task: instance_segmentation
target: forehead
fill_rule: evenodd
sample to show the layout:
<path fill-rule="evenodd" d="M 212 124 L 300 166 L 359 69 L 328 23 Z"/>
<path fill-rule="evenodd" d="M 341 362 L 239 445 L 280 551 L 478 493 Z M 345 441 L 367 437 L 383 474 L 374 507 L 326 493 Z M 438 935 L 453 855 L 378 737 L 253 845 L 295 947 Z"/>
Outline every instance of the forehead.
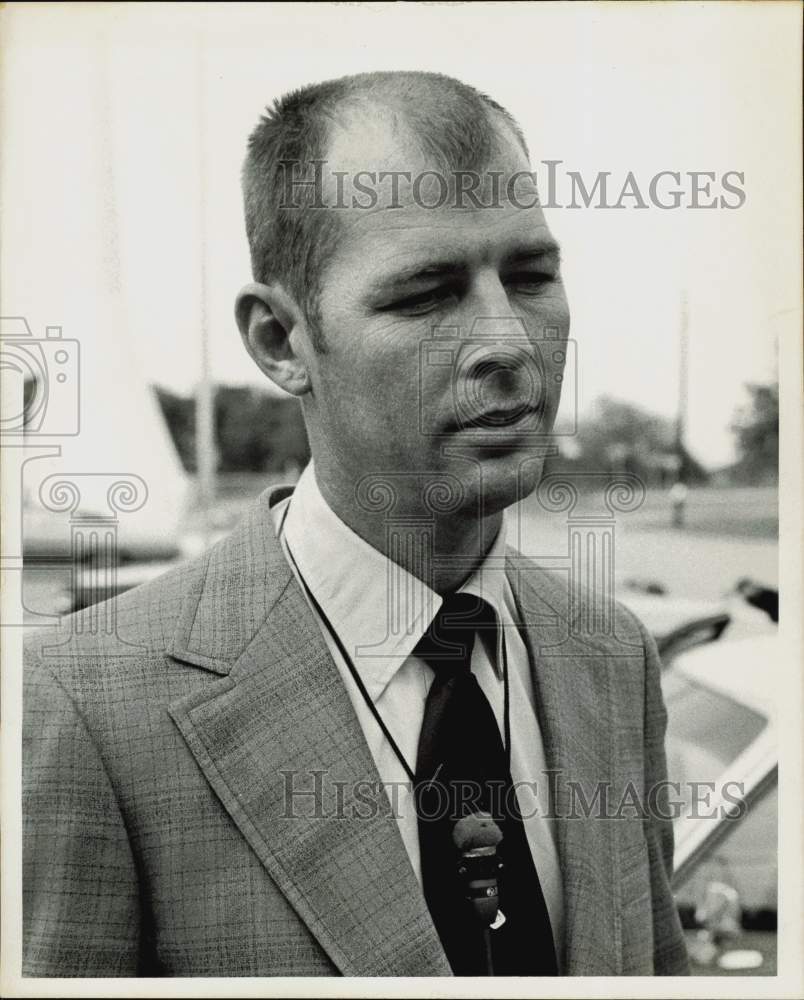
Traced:
<path fill-rule="evenodd" d="M 340 232 L 332 263 L 333 270 L 350 275 L 352 283 L 377 283 L 383 280 L 410 275 L 436 265 L 451 265 L 467 269 L 487 265 L 498 265 L 515 256 L 557 253 L 557 247 L 539 208 L 523 209 L 508 205 L 499 210 L 443 208 L 428 210 L 415 206 L 405 206 L 392 212 L 379 212 L 347 221 Z"/>
<path fill-rule="evenodd" d="M 362 276 L 370 278 L 395 266 L 406 269 L 434 257 L 469 265 L 544 245 L 547 250 L 554 245 L 536 196 L 536 189 L 526 156 L 512 135 L 500 131 L 499 149 L 485 163 L 466 170 L 446 167 L 423 154 L 414 139 L 406 135 L 402 127 L 379 117 L 362 127 L 339 130 L 333 137 L 324 170 L 325 210 L 337 219 L 337 248 L 329 265 L 339 270 L 347 268 L 353 280 Z"/>

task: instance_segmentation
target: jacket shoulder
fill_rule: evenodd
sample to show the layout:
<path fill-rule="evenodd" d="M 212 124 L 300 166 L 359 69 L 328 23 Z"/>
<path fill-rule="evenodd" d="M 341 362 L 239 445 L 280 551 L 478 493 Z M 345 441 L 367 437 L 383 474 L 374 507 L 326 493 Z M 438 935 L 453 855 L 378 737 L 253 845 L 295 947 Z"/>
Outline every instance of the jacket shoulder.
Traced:
<path fill-rule="evenodd" d="M 24 640 L 24 659 L 27 666 L 39 660 L 57 661 L 65 657 L 112 657 L 136 650 L 143 654 L 163 651 L 167 646 L 181 614 L 185 602 L 202 584 L 209 555 L 205 553 L 164 573 L 160 576 L 121 594 L 62 617 L 57 626 L 36 629 L 27 634 Z"/>
<path fill-rule="evenodd" d="M 611 594 L 596 592 L 586 584 L 573 579 L 569 569 L 565 571 L 542 566 L 538 561 L 509 546 L 507 552 L 511 582 L 519 600 L 525 596 L 546 614 L 553 614 L 565 623 L 585 621 L 589 626 L 586 630 L 590 640 L 596 636 L 605 643 L 605 635 L 610 632 L 618 636 L 619 644 L 642 647 L 652 641 L 645 627 L 633 612 Z"/>

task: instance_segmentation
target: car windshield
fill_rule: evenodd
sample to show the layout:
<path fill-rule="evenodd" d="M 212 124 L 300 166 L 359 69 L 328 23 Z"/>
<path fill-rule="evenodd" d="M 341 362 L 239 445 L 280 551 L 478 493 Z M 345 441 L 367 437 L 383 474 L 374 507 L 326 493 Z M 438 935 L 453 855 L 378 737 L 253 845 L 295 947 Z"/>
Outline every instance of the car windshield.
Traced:
<path fill-rule="evenodd" d="M 662 684 L 668 715 L 668 727 L 666 741 L 669 779 L 683 783 L 716 781 L 726 769 L 758 736 L 768 723 L 765 716 L 717 691 L 694 682 L 679 671 L 671 668 L 663 673 Z"/>

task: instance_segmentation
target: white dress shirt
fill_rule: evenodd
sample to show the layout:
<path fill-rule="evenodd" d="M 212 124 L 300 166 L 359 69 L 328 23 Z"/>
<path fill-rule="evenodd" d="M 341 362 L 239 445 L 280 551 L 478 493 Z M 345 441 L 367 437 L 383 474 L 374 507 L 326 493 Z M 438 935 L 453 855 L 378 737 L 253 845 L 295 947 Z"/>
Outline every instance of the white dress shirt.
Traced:
<path fill-rule="evenodd" d="M 318 488 L 312 463 L 304 471 L 292 496 L 272 508 L 275 526 L 306 584 L 351 658 L 373 703 L 411 770 L 415 772 L 418 741 L 433 670 L 411 653 L 443 602 L 440 596 L 354 533 L 329 507 Z M 499 623 L 497 656 L 491 658 L 482 642 L 475 642 L 470 666 L 494 712 L 504 742 L 504 686 L 501 667 L 503 641 L 508 663 L 511 746 L 511 771 L 528 841 L 539 876 L 554 935 L 557 954 L 562 952 L 564 918 L 562 884 L 553 824 L 549 817 L 548 781 L 543 746 L 536 714 L 528 652 L 516 624 L 516 604 L 505 570 L 505 520 L 486 558 L 459 590 L 484 598 L 495 610 Z M 403 841 L 417 878 L 421 881 L 418 824 L 409 777 L 374 716 L 326 626 L 311 606 L 346 688 L 394 810 Z"/>

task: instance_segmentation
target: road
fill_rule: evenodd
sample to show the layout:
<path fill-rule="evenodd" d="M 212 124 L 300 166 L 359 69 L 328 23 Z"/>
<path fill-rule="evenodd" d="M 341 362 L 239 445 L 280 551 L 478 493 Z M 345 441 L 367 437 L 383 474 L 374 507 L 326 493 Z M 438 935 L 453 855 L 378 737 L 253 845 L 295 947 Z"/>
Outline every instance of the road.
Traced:
<path fill-rule="evenodd" d="M 618 513 L 613 520 L 615 570 L 619 577 L 632 576 L 661 582 L 673 596 L 716 601 L 742 577 L 751 577 L 766 585 L 778 587 L 778 543 L 776 535 L 776 490 L 758 489 L 691 491 L 688 503 L 687 522 L 684 529 L 673 528 L 670 504 L 666 493 L 649 493 L 645 503 L 633 513 Z M 568 515 L 547 513 L 533 497 L 511 512 L 514 536 L 519 534 L 522 552 L 535 560 L 568 554 Z M 587 502 L 582 511 L 606 515 L 606 507 Z"/>

